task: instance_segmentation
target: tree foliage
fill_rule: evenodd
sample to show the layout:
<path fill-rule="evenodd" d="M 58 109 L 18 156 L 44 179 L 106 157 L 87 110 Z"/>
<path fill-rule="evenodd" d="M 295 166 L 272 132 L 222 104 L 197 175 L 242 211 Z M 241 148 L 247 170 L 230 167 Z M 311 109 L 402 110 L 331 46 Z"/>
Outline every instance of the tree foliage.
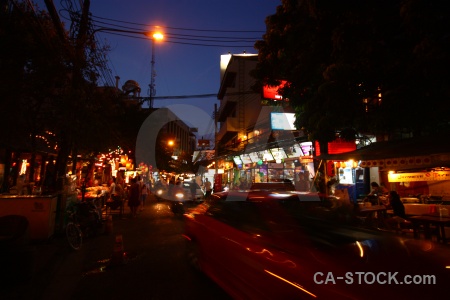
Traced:
<path fill-rule="evenodd" d="M 134 149 L 139 120 L 143 120 L 146 115 L 140 108 L 138 103 L 126 103 L 124 95 L 115 88 L 98 88 L 98 63 L 94 58 L 103 54 L 108 49 L 98 48 L 88 39 L 76 40 L 68 38 L 68 34 L 62 38 L 57 32 L 49 15 L 44 11 L 33 10 L 25 3 L 17 3 L 11 11 L 2 11 L 0 37 L 5 47 L 0 47 L 0 92 L 2 96 L 0 107 L 2 114 L 0 126 L 9 130 L 3 130 L 0 140 L 2 144 L 19 150 L 47 152 L 58 155 L 59 176 L 65 175 L 67 158 L 74 153 L 87 155 L 112 149 L 124 142 L 127 149 Z"/>
<path fill-rule="evenodd" d="M 366 1 L 346 0 L 342 1 L 322 0 L 283 0 L 275 14 L 266 18 L 267 30 L 262 39 L 254 45 L 259 51 L 259 62 L 253 74 L 257 80 L 257 87 L 265 84 L 276 85 L 281 79 L 290 82 L 282 91 L 296 110 L 297 127 L 302 128 L 309 134 L 311 139 L 326 142 L 333 140 L 337 133 L 348 139 L 353 139 L 356 132 L 395 137 L 400 134 L 421 135 L 448 130 L 450 126 L 450 87 L 448 83 L 450 79 L 450 9 L 440 0 L 370 0 Z"/>

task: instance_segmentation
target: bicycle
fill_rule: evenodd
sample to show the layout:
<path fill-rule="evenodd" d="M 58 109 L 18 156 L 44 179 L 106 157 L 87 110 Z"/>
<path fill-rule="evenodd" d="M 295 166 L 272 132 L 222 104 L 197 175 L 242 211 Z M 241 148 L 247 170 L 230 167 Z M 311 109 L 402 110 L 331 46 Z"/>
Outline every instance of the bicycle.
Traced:
<path fill-rule="evenodd" d="M 67 210 L 67 214 L 68 220 L 66 227 L 66 237 L 70 247 L 75 250 L 79 250 L 82 246 L 83 238 L 93 235 L 94 236 L 98 234 L 98 228 L 103 225 L 103 221 L 101 217 L 101 213 L 93 201 L 86 201 L 82 202 L 75 202 L 70 205 Z"/>
<path fill-rule="evenodd" d="M 71 209 L 73 210 L 68 210 L 68 214 L 67 216 L 69 221 L 68 222 L 66 226 L 66 236 L 68 243 L 71 248 L 75 250 L 79 250 L 82 246 L 83 234 L 77 219 L 77 213 L 75 209 Z"/>

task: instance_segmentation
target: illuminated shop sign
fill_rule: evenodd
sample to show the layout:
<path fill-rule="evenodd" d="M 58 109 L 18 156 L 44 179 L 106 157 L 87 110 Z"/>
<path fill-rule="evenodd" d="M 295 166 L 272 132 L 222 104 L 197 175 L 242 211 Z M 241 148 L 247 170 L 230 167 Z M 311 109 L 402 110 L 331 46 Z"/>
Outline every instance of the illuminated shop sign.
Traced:
<path fill-rule="evenodd" d="M 295 120 L 295 114 L 293 113 L 285 113 L 271 112 L 271 129 L 274 130 L 296 130 L 296 128 L 294 124 Z"/>
<path fill-rule="evenodd" d="M 313 154 L 311 153 L 312 151 L 312 142 L 302 142 L 304 143 L 300 143 L 300 146 L 302 150 L 303 155 L 307 156 Z"/>
<path fill-rule="evenodd" d="M 283 149 L 281 148 L 272 148 L 274 149 L 270 149 L 270 153 L 271 152 L 274 159 L 277 163 L 281 162 L 281 160 L 287 158 L 287 157 Z"/>
<path fill-rule="evenodd" d="M 236 165 L 242 165 L 243 163 L 239 156 L 234 156 L 233 159 Z"/>
<path fill-rule="evenodd" d="M 246 153 L 242 154 L 241 153 L 240 157 L 243 164 L 248 164 L 252 163 L 252 161 L 249 155 L 250 154 L 244 154 Z"/>
<path fill-rule="evenodd" d="M 266 99 L 274 100 L 278 101 L 283 99 L 282 95 L 280 94 L 279 94 L 278 90 L 284 87 L 286 83 L 286 81 L 281 81 L 281 84 L 277 86 L 269 86 L 267 85 L 263 87 L 263 98 Z"/>
<path fill-rule="evenodd" d="M 264 150 L 260 152 L 260 154 L 263 158 L 264 161 L 270 161 L 274 160 L 273 156 L 272 155 L 269 151 L 270 150 Z"/>
<path fill-rule="evenodd" d="M 337 154 L 344 153 L 356 150 L 356 145 L 355 141 L 346 141 L 339 139 L 337 139 L 331 142 L 328 142 L 328 154 Z M 319 156 L 321 152 L 319 142 L 315 140 L 316 155 Z"/>
<path fill-rule="evenodd" d="M 301 148 L 299 144 L 295 144 L 289 147 L 285 147 L 284 150 L 285 153 L 288 158 L 295 158 L 304 155 Z"/>
<path fill-rule="evenodd" d="M 435 172 L 426 172 L 404 173 L 392 173 L 388 174 L 388 181 L 391 182 L 403 182 L 426 181 L 433 181 L 450 180 L 450 172 L 448 171 L 437 171 Z"/>
<path fill-rule="evenodd" d="M 252 161 L 252 162 L 256 163 L 260 160 L 263 160 L 263 156 L 258 152 L 253 152 L 249 153 L 250 158 Z"/>

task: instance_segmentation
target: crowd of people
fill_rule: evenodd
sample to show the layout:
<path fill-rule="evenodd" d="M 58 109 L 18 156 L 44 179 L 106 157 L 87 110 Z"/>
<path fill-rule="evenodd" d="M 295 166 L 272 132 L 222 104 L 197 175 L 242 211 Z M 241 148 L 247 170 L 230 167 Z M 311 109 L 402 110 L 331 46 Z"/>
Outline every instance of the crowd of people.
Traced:
<path fill-rule="evenodd" d="M 114 209 L 120 206 L 122 206 L 126 203 L 130 210 L 130 217 L 133 218 L 137 217 L 137 212 L 144 210 L 147 198 L 151 191 L 151 183 L 146 183 L 140 176 L 136 176 L 138 177 L 131 178 L 128 186 L 123 180 L 119 180 L 115 177 L 112 177 L 111 183 L 109 189 L 109 197 L 107 201 L 106 200 L 106 205 Z"/>
<path fill-rule="evenodd" d="M 119 178 L 112 177 L 109 187 L 109 196 L 106 205 L 113 209 L 126 205 L 129 209 L 130 218 L 136 218 L 139 211 L 145 210 L 146 203 L 148 196 L 152 191 L 164 188 L 168 194 L 174 196 L 179 192 L 185 193 L 182 180 L 173 177 L 168 180 L 157 180 L 153 186 L 150 181 L 146 181 L 139 176 L 129 179 L 129 183 L 127 184 L 124 179 L 119 176 Z M 202 190 L 204 191 L 204 198 L 208 198 L 211 194 L 213 189 L 212 187 L 212 183 L 206 178 L 202 186 Z M 190 185 L 192 197 L 194 200 L 196 196 L 196 184 Z"/>

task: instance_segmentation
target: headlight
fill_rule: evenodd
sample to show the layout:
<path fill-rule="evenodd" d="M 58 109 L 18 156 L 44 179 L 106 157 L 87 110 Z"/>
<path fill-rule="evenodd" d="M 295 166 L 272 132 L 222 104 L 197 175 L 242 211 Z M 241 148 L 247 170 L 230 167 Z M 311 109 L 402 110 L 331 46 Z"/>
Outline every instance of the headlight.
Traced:
<path fill-rule="evenodd" d="M 160 195 L 162 195 L 163 191 L 164 190 L 159 189 L 158 191 L 157 189 L 157 194 Z"/>
<path fill-rule="evenodd" d="M 180 192 L 175 194 L 176 198 L 180 199 L 184 198 L 184 194 Z"/>

